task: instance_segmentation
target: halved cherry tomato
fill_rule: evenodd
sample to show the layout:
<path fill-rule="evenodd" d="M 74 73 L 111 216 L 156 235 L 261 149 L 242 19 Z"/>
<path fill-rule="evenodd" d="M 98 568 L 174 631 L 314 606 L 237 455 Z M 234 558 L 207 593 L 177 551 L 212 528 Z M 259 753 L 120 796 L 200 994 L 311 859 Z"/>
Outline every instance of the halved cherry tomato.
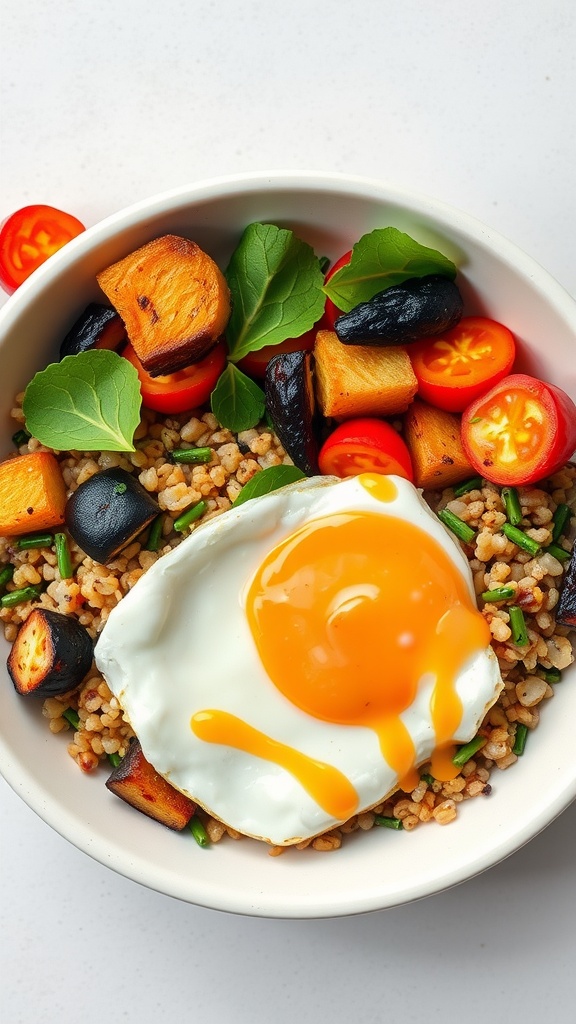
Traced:
<path fill-rule="evenodd" d="M 0 285 L 10 294 L 23 283 L 33 271 L 64 245 L 85 230 L 84 225 L 72 215 L 47 205 L 32 205 L 20 209 L 14 213 L 5 221 L 0 230 Z"/>
<path fill-rule="evenodd" d="M 576 405 L 565 392 L 553 385 L 524 374 L 513 374 L 503 379 L 490 390 L 467 407 L 462 416 L 462 440 L 467 457 L 476 471 L 490 481 L 502 485 L 518 485 L 531 484 L 555 472 L 569 460 L 576 448 Z"/>
<path fill-rule="evenodd" d="M 515 358 L 515 340 L 508 328 L 497 322 L 483 317 L 464 317 L 457 326 L 434 338 L 424 339 L 410 346 L 408 350 L 418 382 L 419 395 L 432 405 L 450 412 L 461 412 L 474 400 L 493 386 L 510 372 Z"/>
<path fill-rule="evenodd" d="M 258 351 L 249 353 L 238 363 L 238 368 L 250 376 L 264 379 L 267 365 L 272 357 L 281 353 L 285 353 L 304 350 L 311 351 L 314 346 L 316 334 L 318 327 L 315 327 L 298 338 L 290 339 L 276 345 L 266 346 Z"/>
<path fill-rule="evenodd" d="M 322 474 L 343 477 L 353 476 L 365 472 L 399 475 L 413 482 L 413 473 L 410 455 L 407 447 L 400 435 L 387 423 L 381 420 L 370 418 L 360 418 L 349 420 L 340 424 L 324 443 L 319 453 L 319 466 Z"/>
<path fill-rule="evenodd" d="M 143 405 L 152 410 L 167 414 L 183 412 L 204 404 L 207 400 L 226 364 L 227 347 L 222 340 L 209 353 L 204 359 L 170 375 L 154 377 L 150 376 L 143 367 L 131 345 L 127 345 L 121 354 L 128 359 L 137 370 L 140 382 Z"/>
<path fill-rule="evenodd" d="M 342 314 L 342 310 L 339 309 L 330 298 L 326 298 L 324 317 L 325 329 L 333 331 L 335 322 Z M 329 269 L 325 276 L 325 283 L 329 281 L 332 276 L 340 269 L 349 263 L 352 255 L 352 250 L 349 250 Z"/>

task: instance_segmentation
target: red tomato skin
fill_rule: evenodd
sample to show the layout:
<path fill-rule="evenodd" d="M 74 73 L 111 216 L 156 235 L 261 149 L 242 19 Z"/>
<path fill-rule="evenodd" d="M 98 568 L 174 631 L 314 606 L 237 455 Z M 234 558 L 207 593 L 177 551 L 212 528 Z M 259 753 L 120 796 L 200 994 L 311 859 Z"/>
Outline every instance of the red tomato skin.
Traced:
<path fill-rule="evenodd" d="M 321 328 L 319 324 L 298 338 L 287 340 L 277 345 L 266 346 L 258 351 L 249 353 L 237 364 L 240 370 L 252 377 L 264 379 L 267 365 L 272 357 L 281 353 L 285 353 L 304 350 L 311 351 L 314 346 L 317 330 Z"/>
<path fill-rule="evenodd" d="M 220 341 L 208 354 L 204 359 L 170 376 L 153 378 L 144 369 L 131 345 L 127 345 L 122 352 L 123 356 L 129 360 L 138 372 L 143 405 L 151 410 L 167 414 L 174 414 L 190 410 L 204 404 L 208 399 L 219 377 L 226 365 L 227 349 L 224 341 Z"/>
<path fill-rule="evenodd" d="M 467 457 L 477 472 L 492 482 L 504 486 L 519 486 L 532 484 L 556 472 L 570 460 L 576 448 L 576 404 L 564 391 L 556 386 L 525 374 L 512 374 L 498 382 L 493 388 L 470 404 L 462 414 L 462 442 Z M 512 389 L 526 390 L 527 394 L 541 403 L 549 419 L 541 449 L 536 459 L 508 468 L 502 468 L 488 460 L 486 452 L 479 451 L 471 436 L 472 430 L 471 421 L 475 419 L 483 407 L 504 392 Z"/>
<path fill-rule="evenodd" d="M 484 394 L 510 373 L 515 359 L 515 344 L 513 335 L 504 325 L 479 317 L 466 317 L 454 328 L 446 333 L 446 337 L 455 336 L 457 332 L 468 324 L 472 326 L 476 324 L 491 325 L 497 333 L 500 350 L 494 365 L 498 364 L 491 374 L 484 379 L 468 385 L 450 384 L 443 383 L 439 374 L 434 379 L 434 374 L 427 372 L 421 355 L 439 339 L 425 339 L 410 346 L 407 351 L 411 359 L 413 369 L 418 381 L 418 394 L 431 405 L 446 411 L 457 413 L 461 412 L 474 400 Z"/>
<path fill-rule="evenodd" d="M 319 453 L 319 468 L 323 475 L 349 476 L 356 475 L 360 472 L 377 472 L 402 476 L 410 482 L 414 481 L 411 459 L 408 448 L 399 434 L 385 421 L 367 417 L 349 420 L 340 424 L 326 440 Z M 366 465 L 359 469 L 354 467 L 355 456 L 367 460 L 373 459 L 375 464 L 371 467 Z"/>
<path fill-rule="evenodd" d="M 328 296 L 325 303 L 324 318 L 324 329 L 334 331 L 335 322 L 343 313 Z M 352 250 L 349 250 L 328 270 L 325 276 L 325 283 L 327 283 L 334 274 L 341 268 L 349 263 L 352 255 Z"/>
<path fill-rule="evenodd" d="M 84 225 L 76 218 L 65 212 L 46 205 L 30 205 L 16 211 L 5 220 L 0 229 L 0 286 L 10 295 L 51 255 L 69 241 L 85 230 Z M 36 254 L 27 250 L 26 245 L 36 249 Z"/>

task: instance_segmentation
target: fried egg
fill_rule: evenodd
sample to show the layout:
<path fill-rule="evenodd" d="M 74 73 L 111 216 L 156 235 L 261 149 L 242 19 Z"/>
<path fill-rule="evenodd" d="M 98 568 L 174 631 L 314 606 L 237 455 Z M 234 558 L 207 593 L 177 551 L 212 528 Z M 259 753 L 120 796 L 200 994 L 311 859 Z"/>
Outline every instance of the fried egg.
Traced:
<path fill-rule="evenodd" d="M 148 759 L 169 782 L 237 831 L 282 846 L 308 839 L 373 806 L 398 788 L 409 790 L 417 784 L 420 766 L 430 761 L 433 776 L 444 781 L 458 774 L 451 761 L 456 744 L 470 740 L 503 686 L 485 618 L 477 610 L 470 569 L 464 553 L 408 480 L 364 473 L 351 479 L 313 477 L 247 502 L 200 526 L 177 547 L 157 561 L 111 613 L 96 646 L 96 663 L 127 714 Z"/>

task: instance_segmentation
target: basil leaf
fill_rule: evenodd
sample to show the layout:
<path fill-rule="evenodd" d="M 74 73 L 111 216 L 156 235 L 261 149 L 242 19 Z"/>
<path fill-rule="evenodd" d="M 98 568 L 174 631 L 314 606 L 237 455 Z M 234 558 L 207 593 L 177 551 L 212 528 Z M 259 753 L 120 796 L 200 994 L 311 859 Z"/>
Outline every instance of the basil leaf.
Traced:
<path fill-rule="evenodd" d="M 350 262 L 335 273 L 324 286 L 324 292 L 341 311 L 348 312 L 361 302 L 368 301 L 381 291 L 391 286 L 400 284 L 409 279 L 437 273 L 454 280 L 457 270 L 455 265 L 440 252 L 422 245 L 406 234 L 393 227 L 375 230 L 365 235 L 354 245 Z"/>
<path fill-rule="evenodd" d="M 211 405 L 212 411 L 222 426 L 236 433 L 254 427 L 263 417 L 265 409 L 265 395 L 261 388 L 231 363 L 228 363 L 218 380 L 216 385 L 211 395 Z"/>
<path fill-rule="evenodd" d="M 240 492 L 233 503 L 233 508 L 253 498 L 267 494 L 286 485 L 305 478 L 305 474 L 295 466 L 289 465 L 279 465 L 262 470 L 249 480 Z"/>
<path fill-rule="evenodd" d="M 60 450 L 88 450 L 134 451 L 133 437 L 140 418 L 141 395 L 137 371 L 127 360 L 110 350 L 94 349 L 74 355 L 66 356 L 61 362 L 51 364 L 34 376 L 26 389 L 23 406 L 27 430 L 44 445 Z"/>
<path fill-rule="evenodd" d="M 312 328 L 322 315 L 325 301 L 322 289 L 323 277 L 318 259 L 309 245 L 296 237 L 292 231 L 268 224 L 254 223 L 246 228 L 239 244 L 233 254 L 225 274 L 232 296 L 232 312 L 227 331 L 227 338 L 230 360 L 237 362 L 250 352 L 257 351 L 265 346 L 278 344 L 290 338 L 297 338 Z"/>

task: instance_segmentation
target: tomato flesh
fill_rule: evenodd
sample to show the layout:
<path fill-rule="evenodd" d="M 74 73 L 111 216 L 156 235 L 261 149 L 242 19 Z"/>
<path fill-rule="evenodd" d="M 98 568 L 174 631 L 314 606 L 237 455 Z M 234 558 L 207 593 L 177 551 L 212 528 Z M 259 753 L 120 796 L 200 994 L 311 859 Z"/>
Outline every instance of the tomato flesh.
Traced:
<path fill-rule="evenodd" d="M 350 420 L 340 424 L 324 443 L 319 454 L 319 466 L 321 474 L 347 477 L 366 472 L 398 475 L 413 482 L 413 473 L 410 455 L 407 447 L 400 435 L 385 421 L 369 418 L 359 418 Z"/>
<path fill-rule="evenodd" d="M 0 230 L 0 284 L 7 292 L 12 293 L 29 277 L 32 272 L 69 241 L 84 231 L 85 227 L 79 220 L 68 213 L 46 205 L 32 205 L 20 209 L 14 213 L 5 221 Z"/>
<path fill-rule="evenodd" d="M 487 391 L 510 372 L 515 358 L 515 344 L 513 335 L 504 325 L 484 317 L 464 317 L 457 326 L 435 338 L 425 339 L 409 347 L 409 353 L 418 383 L 419 395 L 432 405 L 450 412 L 462 412 L 471 401 Z"/>
<path fill-rule="evenodd" d="M 521 485 L 533 483 L 555 472 L 569 460 L 576 448 L 576 406 L 570 397 L 559 388 L 524 374 L 513 374 L 503 379 L 488 392 L 473 402 L 464 412 L 462 418 L 462 441 L 467 456 L 476 471 L 492 482 L 502 485 Z"/>
<path fill-rule="evenodd" d="M 222 340 L 200 361 L 172 374 L 164 376 L 152 377 L 146 372 L 131 345 L 127 345 L 121 354 L 129 360 L 138 372 L 143 405 L 152 410 L 163 413 L 172 414 L 186 411 L 202 405 L 207 401 L 216 383 L 226 364 L 226 345 Z"/>

